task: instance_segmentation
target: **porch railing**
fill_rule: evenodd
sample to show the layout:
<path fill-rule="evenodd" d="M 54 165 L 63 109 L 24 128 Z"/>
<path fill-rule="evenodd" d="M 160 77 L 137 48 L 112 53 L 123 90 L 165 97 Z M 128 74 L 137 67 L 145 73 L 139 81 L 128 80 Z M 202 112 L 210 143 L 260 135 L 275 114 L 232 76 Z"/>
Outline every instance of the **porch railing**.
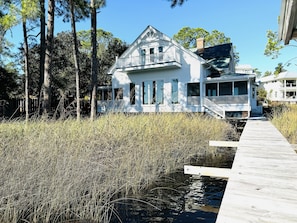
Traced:
<path fill-rule="evenodd" d="M 215 103 L 209 99 L 208 98 L 204 98 L 204 106 L 212 112 L 221 117 L 221 118 L 225 118 L 225 109 L 219 105 Z"/>
<path fill-rule="evenodd" d="M 214 103 L 217 104 L 248 104 L 248 95 L 235 95 L 231 96 L 232 95 L 228 96 L 208 96 L 206 97 Z"/>
<path fill-rule="evenodd" d="M 135 56 L 123 58 L 119 58 L 117 61 L 117 68 L 125 68 L 142 66 L 147 65 L 162 64 L 166 63 L 170 63 L 175 62 L 179 64 L 181 63 L 180 55 L 174 51 L 170 51 L 170 52 L 154 54 L 141 56 Z"/>

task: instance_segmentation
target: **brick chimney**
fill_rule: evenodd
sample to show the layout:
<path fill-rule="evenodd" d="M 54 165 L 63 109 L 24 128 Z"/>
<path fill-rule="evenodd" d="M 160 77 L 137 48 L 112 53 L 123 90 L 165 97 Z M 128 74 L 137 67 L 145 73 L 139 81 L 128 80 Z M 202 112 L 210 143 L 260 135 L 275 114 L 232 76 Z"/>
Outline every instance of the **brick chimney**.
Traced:
<path fill-rule="evenodd" d="M 199 52 L 203 52 L 204 50 L 204 46 L 205 42 L 204 38 L 197 38 L 196 41 L 196 45 L 197 49 Z"/>

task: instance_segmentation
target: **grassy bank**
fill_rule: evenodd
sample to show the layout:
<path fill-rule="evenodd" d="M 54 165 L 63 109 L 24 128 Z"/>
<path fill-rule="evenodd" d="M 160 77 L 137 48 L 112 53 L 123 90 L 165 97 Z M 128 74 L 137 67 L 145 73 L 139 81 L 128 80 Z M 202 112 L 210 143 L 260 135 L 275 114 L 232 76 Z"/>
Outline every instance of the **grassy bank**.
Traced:
<path fill-rule="evenodd" d="M 297 144 L 297 105 L 289 105 L 291 106 L 286 106 L 281 109 L 276 109 L 273 113 L 272 123 L 276 126 L 276 127 L 288 140 L 291 144 Z"/>
<path fill-rule="evenodd" d="M 121 199 L 141 191 L 162 175 L 174 171 L 189 162 L 191 158 L 208 151 L 208 140 L 224 140 L 232 131 L 230 126 L 223 121 L 207 118 L 198 114 L 172 114 L 127 116 L 118 114 L 103 116 L 93 122 L 87 120 L 79 122 L 72 120 L 60 122 L 32 122 L 27 124 L 15 122 L 4 123 L 0 124 L 0 155 L 1 159 L 0 184 L 0 222 L 62 222 L 67 219 L 92 221 L 97 222 L 108 222 L 110 215 L 113 211 L 113 204 Z"/>

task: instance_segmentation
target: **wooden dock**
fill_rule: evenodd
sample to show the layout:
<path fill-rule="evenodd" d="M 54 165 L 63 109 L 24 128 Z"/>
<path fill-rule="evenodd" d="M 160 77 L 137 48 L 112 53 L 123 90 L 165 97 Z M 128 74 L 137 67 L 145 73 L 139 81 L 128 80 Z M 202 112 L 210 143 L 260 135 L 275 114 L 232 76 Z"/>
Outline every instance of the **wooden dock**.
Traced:
<path fill-rule="evenodd" d="M 219 223 L 254 223 L 258 222 L 261 223 L 265 222 L 274 223 L 297 222 L 297 154 L 281 133 L 268 121 L 261 120 L 248 120 L 240 139 L 232 168 L 229 174 L 229 177 L 216 222 Z"/>

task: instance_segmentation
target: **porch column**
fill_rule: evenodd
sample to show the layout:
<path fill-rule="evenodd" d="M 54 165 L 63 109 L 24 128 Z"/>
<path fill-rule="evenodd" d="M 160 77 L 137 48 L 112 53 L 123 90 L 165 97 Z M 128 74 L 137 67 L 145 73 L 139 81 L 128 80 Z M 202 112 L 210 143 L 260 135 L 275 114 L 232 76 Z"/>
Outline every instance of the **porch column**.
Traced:
<path fill-rule="evenodd" d="M 200 65 L 200 71 L 203 71 L 200 74 L 200 84 L 199 82 L 200 86 L 200 109 L 203 113 L 204 111 L 204 99 L 206 95 L 205 91 L 206 85 L 205 87 L 205 82 L 204 77 L 206 76 L 206 72 L 202 65 Z"/>
<path fill-rule="evenodd" d="M 217 86 L 217 96 L 220 96 L 220 83 L 218 81 Z"/>
<path fill-rule="evenodd" d="M 236 95 L 234 93 L 234 81 L 232 81 L 232 96 Z"/>
<path fill-rule="evenodd" d="M 248 79 L 247 83 L 248 81 L 247 89 L 248 87 L 247 91 L 248 89 L 248 105 L 250 108 L 251 104 L 252 93 L 251 88 L 251 79 Z"/>
<path fill-rule="evenodd" d="M 287 98 L 287 84 L 285 79 L 283 82 L 284 86 L 283 84 L 284 88 L 283 89 L 285 90 L 283 91 L 284 93 L 284 100 L 288 99 Z"/>

